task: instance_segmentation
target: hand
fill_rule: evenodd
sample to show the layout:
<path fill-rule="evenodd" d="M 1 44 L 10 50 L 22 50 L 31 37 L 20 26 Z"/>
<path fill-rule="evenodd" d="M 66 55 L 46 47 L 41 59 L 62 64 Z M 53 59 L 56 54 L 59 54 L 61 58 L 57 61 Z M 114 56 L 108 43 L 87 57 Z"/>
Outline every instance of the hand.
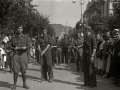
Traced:
<path fill-rule="evenodd" d="M 94 62 L 94 58 L 95 57 L 91 56 L 90 61 L 92 64 Z"/>
<path fill-rule="evenodd" d="M 20 48 L 23 50 L 26 50 L 28 48 L 25 46 Z"/>
<path fill-rule="evenodd" d="M 41 54 L 42 57 L 45 53 L 45 51 L 42 51 Z"/>

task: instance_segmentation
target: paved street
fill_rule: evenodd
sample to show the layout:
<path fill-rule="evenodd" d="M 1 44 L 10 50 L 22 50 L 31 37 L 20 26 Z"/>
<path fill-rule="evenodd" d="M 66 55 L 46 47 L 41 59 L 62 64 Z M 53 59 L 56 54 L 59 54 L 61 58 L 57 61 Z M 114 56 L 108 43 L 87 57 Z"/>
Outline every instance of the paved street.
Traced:
<path fill-rule="evenodd" d="M 27 83 L 30 87 L 30 89 L 28 90 L 108 90 L 106 89 L 113 90 L 120 90 L 120 87 L 118 87 L 114 85 L 111 84 L 112 81 L 108 79 L 105 78 L 105 79 L 100 78 L 100 76 L 97 76 L 97 78 L 98 86 L 95 88 L 82 87 L 81 85 L 83 84 L 83 74 L 82 72 L 76 73 L 75 70 L 75 64 L 73 63 L 68 64 L 70 65 L 62 64 L 61 63 L 61 67 L 59 66 L 55 66 L 54 71 L 53 69 L 54 73 L 54 82 L 50 83 L 47 81 L 40 82 L 40 75 L 41 77 L 40 70 L 40 65 L 31 63 L 29 65 L 29 69 L 27 71 Z M 11 89 L 13 82 L 13 74 L 10 74 L 8 71 L 5 75 L 3 71 L 0 71 L 0 90 L 11 90 Z M 20 73 L 18 80 L 17 86 L 17 90 L 24 90 L 26 89 L 22 88 L 22 80 L 21 75 Z"/>

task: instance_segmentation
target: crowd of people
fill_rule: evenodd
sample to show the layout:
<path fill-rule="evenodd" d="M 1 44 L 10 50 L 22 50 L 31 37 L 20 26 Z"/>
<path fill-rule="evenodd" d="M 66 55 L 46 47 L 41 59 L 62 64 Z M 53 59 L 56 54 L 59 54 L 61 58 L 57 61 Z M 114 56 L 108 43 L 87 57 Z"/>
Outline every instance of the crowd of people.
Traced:
<path fill-rule="evenodd" d="M 13 90 L 16 90 L 16 87 L 19 70 L 22 73 L 23 87 L 27 89 L 29 89 L 29 87 L 26 83 L 26 70 L 27 70 L 30 59 L 34 59 L 34 63 L 39 63 L 41 66 L 41 81 L 48 80 L 50 81 L 48 82 L 53 82 L 54 78 L 53 72 L 53 68 L 57 65 L 59 65 L 59 66 L 64 63 L 67 64 L 71 63 L 75 63 L 76 65 L 76 72 L 82 71 L 84 74 L 84 86 L 89 86 L 90 88 L 98 86 L 97 85 L 96 78 L 96 74 L 100 75 L 102 79 L 103 78 L 109 78 L 115 81 L 115 82 L 111 83 L 120 86 L 120 81 L 119 83 L 120 75 L 120 47 L 119 49 L 120 43 L 120 33 L 119 29 L 114 29 L 111 34 L 109 31 L 102 34 L 98 34 L 96 35 L 94 34 L 89 26 L 85 26 L 83 32 L 78 32 L 76 38 L 72 37 L 68 37 L 66 33 L 62 39 L 59 39 L 59 37 L 51 36 L 48 34 L 46 29 L 41 33 L 37 35 L 37 37 L 32 38 L 27 35 L 23 34 L 23 26 L 19 24 L 17 31 L 15 35 L 8 34 L 1 32 L 0 45 L 0 67 L 1 69 L 5 69 L 5 73 L 6 73 L 6 69 L 9 68 L 11 73 L 14 73 L 14 83 Z"/>
<path fill-rule="evenodd" d="M 111 32 L 109 32 L 109 31 L 102 35 L 98 34 L 97 33 L 96 39 L 97 37 L 97 49 L 95 62 L 95 66 L 97 74 L 101 76 L 103 78 L 109 78 L 113 80 L 114 82 L 111 84 L 115 84 L 119 86 L 120 86 L 120 81 L 119 83 L 120 75 L 120 47 L 119 49 L 120 45 L 120 33 L 119 29 L 115 29 Z"/>

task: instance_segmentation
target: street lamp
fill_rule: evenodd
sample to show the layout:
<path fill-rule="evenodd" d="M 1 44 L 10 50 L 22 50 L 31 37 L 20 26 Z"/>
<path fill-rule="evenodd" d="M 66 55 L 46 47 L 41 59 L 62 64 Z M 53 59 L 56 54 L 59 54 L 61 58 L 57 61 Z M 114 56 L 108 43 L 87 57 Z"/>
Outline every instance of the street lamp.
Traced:
<path fill-rule="evenodd" d="M 82 9 L 83 11 L 83 6 L 82 6 L 84 2 L 83 1 L 85 0 L 80 0 L 81 10 L 81 23 L 83 23 L 83 14 Z M 73 3 L 76 3 L 76 0 L 73 0 Z"/>
<path fill-rule="evenodd" d="M 81 0 L 80 0 L 81 10 L 81 21 L 80 26 L 82 27 L 82 31 L 83 31 L 83 27 L 87 25 L 84 25 L 83 14 L 83 7 L 84 1 L 86 1 L 88 0 Z M 89 0 L 87 1 L 89 2 L 100 2 L 100 0 Z M 76 0 L 73 0 L 73 3 L 76 3 Z M 85 19 L 85 23 L 86 21 L 88 19 Z"/>
<path fill-rule="evenodd" d="M 83 24 L 83 10 L 82 12 L 83 8 L 83 4 L 84 4 L 83 0 L 80 0 L 81 10 L 81 23 L 80 26 L 82 26 L 82 32 L 83 30 L 83 26 L 81 24 Z M 76 0 L 73 0 L 73 3 L 76 3 Z"/>

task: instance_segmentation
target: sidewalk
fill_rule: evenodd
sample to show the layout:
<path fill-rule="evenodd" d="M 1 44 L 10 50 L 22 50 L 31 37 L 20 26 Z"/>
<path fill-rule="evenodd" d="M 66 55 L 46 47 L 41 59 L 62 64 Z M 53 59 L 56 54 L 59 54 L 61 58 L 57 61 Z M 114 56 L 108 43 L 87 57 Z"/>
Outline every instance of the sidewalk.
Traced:
<path fill-rule="evenodd" d="M 93 88 L 83 87 L 80 86 L 83 85 L 83 74 L 82 72 L 76 73 L 75 67 L 75 63 L 70 63 L 69 65 L 63 64 L 62 63 L 60 68 L 60 66 L 55 66 L 54 71 L 53 69 L 54 75 L 54 82 L 50 83 L 47 81 L 45 81 L 41 82 L 40 79 L 41 75 L 40 70 L 40 66 L 39 64 L 35 64 L 31 63 L 30 62 L 29 67 L 27 71 L 27 83 L 30 87 L 30 89 L 28 90 L 108 90 L 106 89 L 111 90 L 120 90 L 120 87 L 118 87 L 114 85 L 111 84 L 112 81 L 107 78 L 100 78 L 100 76 L 97 76 L 97 80 L 98 84 L 97 87 Z M 13 84 L 13 74 L 8 73 L 8 71 L 5 75 L 2 70 L 1 72 L 0 70 L 0 90 L 11 90 L 11 88 Z M 27 90 L 23 88 L 22 87 L 23 82 L 22 84 L 21 72 L 18 79 L 17 88 L 17 90 Z"/>

